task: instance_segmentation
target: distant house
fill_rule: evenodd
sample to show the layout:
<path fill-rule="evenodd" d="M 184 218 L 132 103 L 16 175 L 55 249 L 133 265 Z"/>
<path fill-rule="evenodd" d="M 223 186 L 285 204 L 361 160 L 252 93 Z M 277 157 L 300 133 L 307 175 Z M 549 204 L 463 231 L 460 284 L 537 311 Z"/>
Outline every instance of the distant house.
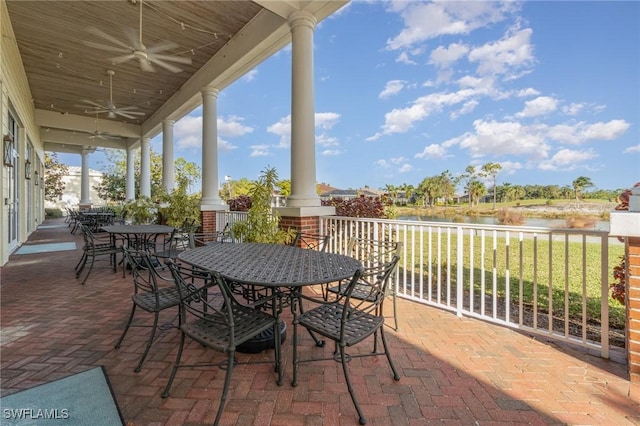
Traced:
<path fill-rule="evenodd" d="M 362 195 L 368 197 L 377 197 L 381 196 L 384 192 L 376 191 L 367 188 L 361 189 L 349 189 L 345 190 L 341 189 L 334 189 L 320 194 L 321 200 L 328 200 L 337 198 L 346 199 L 351 199 L 356 198 Z"/>
<path fill-rule="evenodd" d="M 63 212 L 67 209 L 77 209 L 80 201 L 81 193 L 81 167 L 77 166 L 67 166 L 68 174 L 61 178 L 65 184 L 65 189 L 63 193 L 55 203 L 49 201 L 45 201 L 45 208 L 60 208 Z M 100 184 L 103 176 L 102 172 L 91 169 L 89 169 L 89 190 L 90 200 L 93 206 L 105 205 L 106 201 L 100 198 L 94 187 Z"/>

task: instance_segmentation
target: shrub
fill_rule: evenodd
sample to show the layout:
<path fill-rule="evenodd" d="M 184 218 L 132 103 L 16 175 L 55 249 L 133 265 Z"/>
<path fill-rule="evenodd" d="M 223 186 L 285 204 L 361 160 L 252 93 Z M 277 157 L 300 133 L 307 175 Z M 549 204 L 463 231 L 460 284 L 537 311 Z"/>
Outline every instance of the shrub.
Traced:
<path fill-rule="evenodd" d="M 525 217 L 522 213 L 514 211 L 509 209 L 503 208 L 496 213 L 496 217 L 498 221 L 498 224 L 503 225 L 522 225 L 525 221 Z"/>
<path fill-rule="evenodd" d="M 613 276 L 616 281 L 610 284 L 611 293 L 611 297 L 625 306 L 626 282 L 626 261 L 624 256 L 621 256 L 620 263 L 613 268 Z"/>
<path fill-rule="evenodd" d="M 323 200 L 321 205 L 336 207 L 336 216 L 354 217 L 377 218 L 391 219 L 396 217 L 397 213 L 393 207 L 393 202 L 388 196 L 376 197 L 361 196 L 351 199 L 333 198 L 329 200 Z"/>
<path fill-rule="evenodd" d="M 45 208 L 45 219 L 60 218 L 64 217 L 63 216 L 63 211 L 57 208 Z"/>
<path fill-rule="evenodd" d="M 230 211 L 247 211 L 251 208 L 252 204 L 251 199 L 248 195 L 241 195 L 236 198 L 230 199 L 226 202 L 230 207 Z"/>
<path fill-rule="evenodd" d="M 569 216 L 565 219 L 567 228 L 574 229 L 578 229 L 593 228 L 597 220 L 592 217 L 582 215 L 577 214 Z"/>

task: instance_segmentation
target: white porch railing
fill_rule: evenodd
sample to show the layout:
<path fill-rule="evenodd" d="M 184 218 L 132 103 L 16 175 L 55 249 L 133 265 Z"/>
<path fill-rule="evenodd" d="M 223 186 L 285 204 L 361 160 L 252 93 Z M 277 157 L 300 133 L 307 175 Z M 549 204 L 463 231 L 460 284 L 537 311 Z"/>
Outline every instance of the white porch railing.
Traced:
<path fill-rule="evenodd" d="M 623 246 L 610 241 L 607 231 L 561 229 L 376 219 L 327 216 L 320 219 L 320 232 L 330 236 L 328 251 L 345 254 L 349 239 L 354 236 L 382 239 L 392 239 L 403 243 L 403 250 L 394 283 L 397 296 L 451 311 L 458 315 L 478 318 L 509 327 L 562 340 L 598 351 L 603 358 L 609 358 L 610 344 L 609 309 L 609 280 L 611 273 L 609 264 L 623 254 Z M 219 212 L 216 220 L 218 229 L 246 219 L 246 212 Z M 599 288 L 599 297 L 593 297 L 586 289 L 595 287 Z"/>
<path fill-rule="evenodd" d="M 453 311 L 458 315 L 474 317 L 518 329 L 555 338 L 597 350 L 603 358 L 609 358 L 609 239 L 607 231 L 559 229 L 373 219 L 328 216 L 321 218 L 321 232 L 330 235 L 329 251 L 344 253 L 350 236 L 391 239 L 403 242 L 403 251 L 394 283 L 399 297 Z M 599 297 L 589 297 L 587 287 L 599 287 Z M 592 311 L 600 312 L 596 317 L 589 317 Z M 623 249 L 621 245 L 614 250 L 621 253 Z"/>

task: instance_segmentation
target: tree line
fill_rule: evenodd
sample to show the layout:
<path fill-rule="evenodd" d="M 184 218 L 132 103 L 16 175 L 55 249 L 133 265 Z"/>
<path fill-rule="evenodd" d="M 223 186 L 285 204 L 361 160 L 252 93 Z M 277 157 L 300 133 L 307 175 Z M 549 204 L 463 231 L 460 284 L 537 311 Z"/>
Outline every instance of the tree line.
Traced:
<path fill-rule="evenodd" d="M 510 202 L 531 199 L 544 199 L 548 200 L 573 198 L 577 200 L 584 199 L 603 199 L 613 201 L 620 194 L 621 190 L 610 190 L 596 189 L 590 192 L 586 189 L 595 187 L 592 181 L 588 176 L 580 176 L 573 180 L 571 185 L 517 185 L 506 182 L 498 186 L 498 176 L 503 167 L 498 163 L 489 162 L 478 168 L 472 165 L 467 166 L 464 173 L 457 176 L 446 170 L 437 175 L 426 177 L 416 186 L 405 183 L 397 186 L 388 184 L 383 188 L 397 204 L 414 204 L 433 207 L 436 203 L 450 204 L 456 197 L 460 198 L 456 191 L 461 187 L 464 194 L 460 197 L 472 206 L 477 205 L 482 201 L 492 201 L 494 210 L 497 202 Z"/>

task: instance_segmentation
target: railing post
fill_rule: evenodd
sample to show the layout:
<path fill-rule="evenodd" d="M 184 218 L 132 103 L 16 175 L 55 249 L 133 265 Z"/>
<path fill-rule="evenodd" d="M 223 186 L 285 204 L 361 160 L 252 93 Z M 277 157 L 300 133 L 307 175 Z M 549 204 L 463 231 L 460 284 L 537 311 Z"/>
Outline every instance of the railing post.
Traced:
<path fill-rule="evenodd" d="M 608 235 L 602 235 L 601 238 L 601 314 L 601 357 L 609 359 L 609 336 L 610 332 L 609 327 L 609 284 L 608 247 Z"/>
<path fill-rule="evenodd" d="M 459 225 L 456 229 L 457 235 L 457 279 L 456 278 L 457 286 L 457 304 L 456 308 L 457 316 L 460 317 L 463 315 L 464 279 L 463 273 L 464 269 L 463 260 L 464 259 L 463 252 L 464 247 L 463 242 L 463 229 Z"/>

